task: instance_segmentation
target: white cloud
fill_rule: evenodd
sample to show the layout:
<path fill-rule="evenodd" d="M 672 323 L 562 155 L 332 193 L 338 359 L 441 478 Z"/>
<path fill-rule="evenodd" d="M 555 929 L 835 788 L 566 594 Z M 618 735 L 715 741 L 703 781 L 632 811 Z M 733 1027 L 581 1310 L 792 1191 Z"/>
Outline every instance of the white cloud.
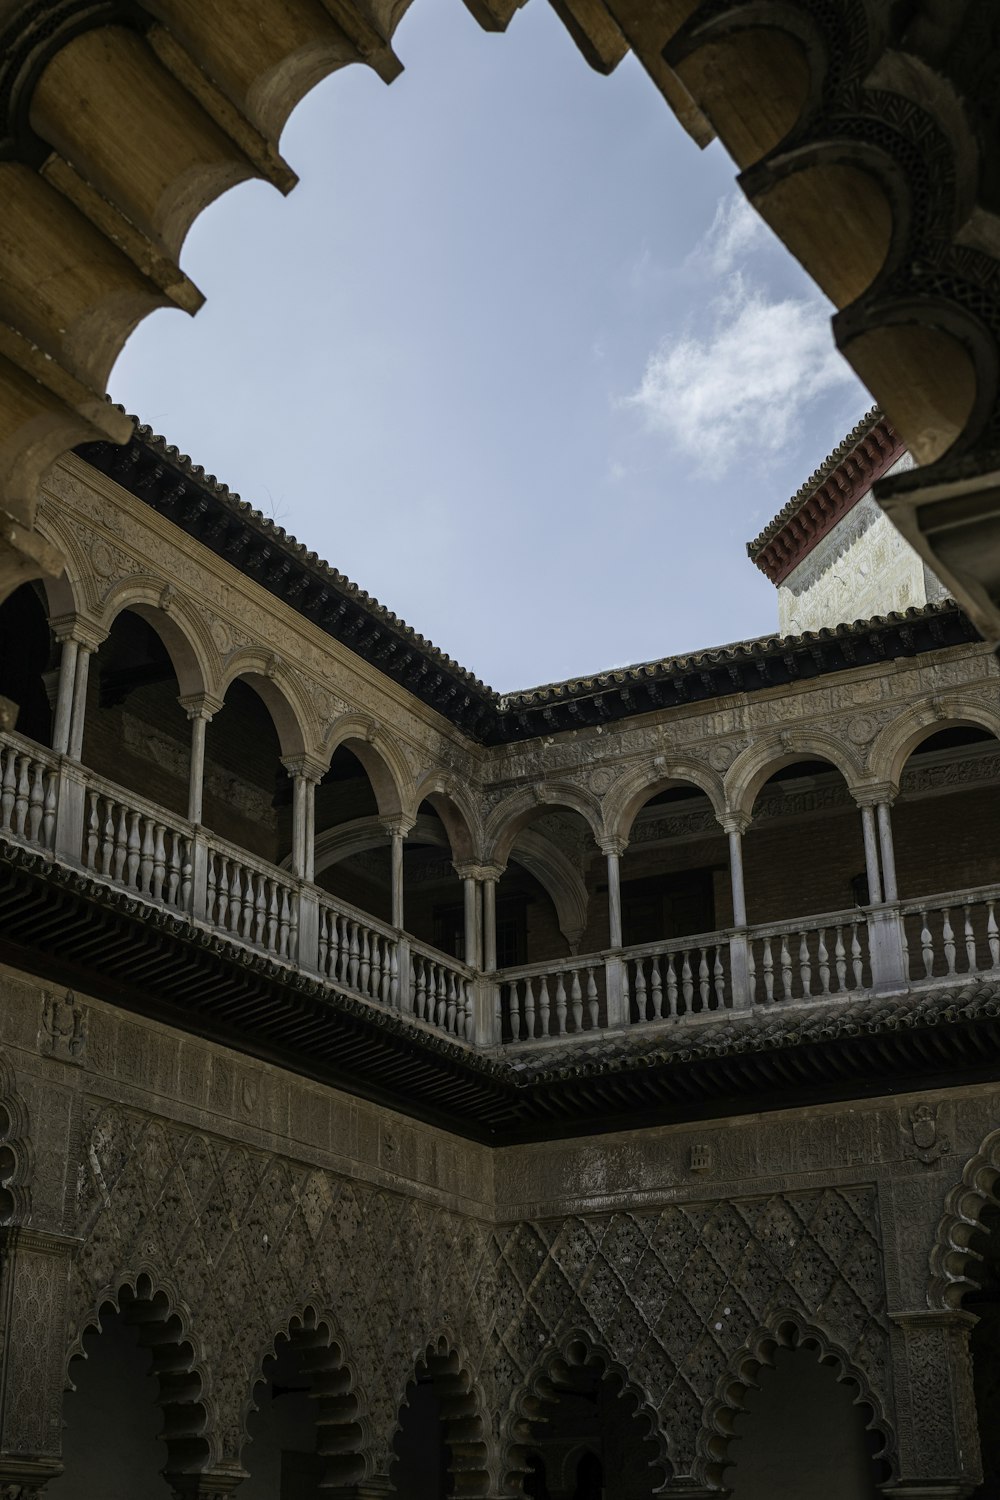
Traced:
<path fill-rule="evenodd" d="M 689 265 L 717 276 L 727 275 L 758 245 L 768 240 L 765 223 L 741 193 L 732 193 L 719 199 L 712 224 L 698 243 L 688 260 Z"/>
<path fill-rule="evenodd" d="M 827 307 L 820 298 L 770 300 L 764 291 L 747 287 L 740 275 L 732 276 L 726 293 L 712 304 L 713 327 L 705 339 L 690 334 L 664 342 L 649 358 L 639 387 L 625 402 L 641 411 L 649 428 L 666 434 L 682 452 L 695 459 L 700 473 L 717 479 L 735 463 L 772 456 L 784 448 L 807 403 L 854 378 L 832 344 Z"/>

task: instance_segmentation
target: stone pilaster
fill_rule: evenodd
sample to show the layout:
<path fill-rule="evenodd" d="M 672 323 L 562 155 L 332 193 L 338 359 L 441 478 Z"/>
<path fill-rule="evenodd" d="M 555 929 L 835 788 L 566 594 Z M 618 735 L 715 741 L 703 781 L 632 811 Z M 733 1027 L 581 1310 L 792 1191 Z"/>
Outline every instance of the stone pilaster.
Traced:
<path fill-rule="evenodd" d="M 982 1478 L 968 1337 L 976 1321 L 973 1314 L 958 1310 L 925 1309 L 894 1314 L 893 1354 L 896 1418 L 899 1447 L 899 1481 L 888 1493 L 901 1496 L 924 1496 L 931 1500 L 963 1500 L 978 1486 Z"/>

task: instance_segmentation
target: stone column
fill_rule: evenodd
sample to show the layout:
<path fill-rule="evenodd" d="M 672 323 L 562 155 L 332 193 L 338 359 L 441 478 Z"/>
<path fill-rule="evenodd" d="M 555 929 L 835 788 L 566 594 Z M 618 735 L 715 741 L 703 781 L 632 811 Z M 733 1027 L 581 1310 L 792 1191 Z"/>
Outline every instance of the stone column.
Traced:
<path fill-rule="evenodd" d="M 606 857 L 608 878 L 609 933 L 609 948 L 613 950 L 622 948 L 622 925 L 620 879 L 620 859 L 627 846 L 627 841 L 615 838 L 606 840 L 601 844 L 601 848 Z"/>
<path fill-rule="evenodd" d="M 404 865 L 403 863 L 404 842 L 413 825 L 413 820 L 398 815 L 381 819 L 381 825 L 391 841 L 391 925 L 398 930 L 403 931 L 405 924 Z"/>
<path fill-rule="evenodd" d="M 874 808 L 870 802 L 860 802 L 860 808 L 862 821 L 869 899 L 869 904 L 878 905 L 882 903 L 882 897 L 875 815 Z"/>
<path fill-rule="evenodd" d="M 315 790 L 326 768 L 309 756 L 282 757 L 282 763 L 293 780 L 293 795 L 291 871 L 296 877 L 310 883 L 315 879 Z"/>
<path fill-rule="evenodd" d="M 56 628 L 56 637 L 61 643 L 60 661 L 53 727 L 53 750 L 61 756 L 68 751 L 73 698 L 79 643 L 78 639 L 71 633 L 62 633 Z"/>
<path fill-rule="evenodd" d="M 0 1331 L 3 1337 L 4 1364 L 0 1395 L 0 1494 L 22 1500 L 41 1495 L 47 1482 L 61 1473 L 62 1413 L 67 1306 L 71 1258 L 79 1243 L 65 1236 L 17 1226 L 0 1229 Z"/>
<path fill-rule="evenodd" d="M 479 880 L 481 871 L 478 865 L 466 863 L 453 865 L 463 885 L 465 957 L 464 962 L 470 968 L 478 970 L 481 966 L 481 938 L 482 934 Z"/>
<path fill-rule="evenodd" d="M 733 909 L 733 926 L 738 927 L 745 927 L 747 922 L 742 850 L 742 837 L 750 823 L 750 818 L 743 814 L 729 813 L 720 818 L 721 825 L 728 835 Z"/>
<path fill-rule="evenodd" d="M 888 794 L 878 802 L 876 807 L 885 901 L 894 903 L 898 898 L 898 892 L 891 818 L 891 808 L 894 797 Z"/>
<path fill-rule="evenodd" d="M 189 782 L 188 820 L 195 825 L 201 825 L 203 813 L 204 765 L 207 725 L 222 706 L 221 701 L 202 693 L 181 697 L 179 701 L 191 724 L 191 744 Z"/>
<path fill-rule="evenodd" d="M 96 648 L 89 641 L 80 640 L 78 645 L 69 734 L 68 753 L 71 758 L 78 761 L 81 759 L 85 720 L 90 658 L 92 653 Z"/>
<path fill-rule="evenodd" d="M 498 882 L 503 872 L 503 867 L 496 865 L 486 865 L 482 869 L 483 925 L 483 968 L 486 973 L 495 973 L 497 965 L 496 932 L 496 898 Z"/>

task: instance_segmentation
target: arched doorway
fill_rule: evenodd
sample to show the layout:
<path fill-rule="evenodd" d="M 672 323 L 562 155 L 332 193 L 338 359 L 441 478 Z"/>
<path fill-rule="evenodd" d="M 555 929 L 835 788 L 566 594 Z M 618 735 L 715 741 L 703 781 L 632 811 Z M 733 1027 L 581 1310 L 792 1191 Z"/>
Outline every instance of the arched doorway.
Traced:
<path fill-rule="evenodd" d="M 858 1401 L 859 1393 L 854 1382 L 841 1380 L 833 1364 L 820 1360 L 817 1349 L 804 1345 L 776 1348 L 771 1366 L 760 1368 L 757 1387 L 746 1392 L 743 1411 L 733 1420 L 734 1440 L 729 1447 L 733 1465 L 725 1473 L 734 1500 L 877 1500 L 879 1482 L 887 1476 L 872 1455 L 883 1446 L 879 1435 L 866 1428 L 872 1412 Z"/>
<path fill-rule="evenodd" d="M 628 1384 L 623 1375 L 581 1339 L 571 1340 L 564 1355 L 554 1359 L 535 1387 L 536 1400 L 523 1427 L 527 1435 L 520 1468 L 525 1493 L 542 1500 L 646 1500 L 662 1487 L 669 1475 L 669 1464 L 652 1412 L 642 1404 L 640 1394 Z"/>
<path fill-rule="evenodd" d="M 457 1354 L 443 1339 L 425 1352 L 407 1385 L 394 1444 L 395 1458 L 389 1473 L 394 1492 L 402 1500 L 441 1500 L 449 1495 L 464 1496 L 485 1493 L 487 1485 L 485 1438 L 480 1404 Z"/>
<path fill-rule="evenodd" d="M 96 1323 L 87 1329 L 70 1367 L 72 1384 L 64 1398 L 63 1473 L 47 1488 L 59 1500 L 169 1500 L 171 1475 L 199 1468 L 207 1459 L 208 1445 L 203 1436 L 206 1418 L 192 1346 L 165 1296 L 142 1277 L 135 1288 L 125 1287 L 119 1294 L 117 1307 L 110 1301 L 101 1308 Z"/>

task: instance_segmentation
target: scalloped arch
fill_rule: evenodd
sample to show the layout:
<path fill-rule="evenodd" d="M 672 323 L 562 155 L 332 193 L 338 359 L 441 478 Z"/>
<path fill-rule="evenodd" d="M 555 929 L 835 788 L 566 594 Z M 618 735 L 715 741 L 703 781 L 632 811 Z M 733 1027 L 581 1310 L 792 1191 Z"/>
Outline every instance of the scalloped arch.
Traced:
<path fill-rule="evenodd" d="M 490 1493 L 490 1477 L 487 1439 L 488 1427 L 484 1414 L 488 1408 L 481 1389 L 470 1373 L 471 1362 L 462 1355 L 456 1342 L 445 1334 L 429 1342 L 413 1362 L 407 1388 L 424 1373 L 430 1380 L 441 1403 L 441 1421 L 450 1456 L 449 1470 L 453 1486 L 451 1493 L 458 1497 L 471 1497 Z M 396 1425 L 390 1441 L 393 1446 L 402 1427 L 402 1410 L 407 1400 L 405 1393 L 397 1407 Z"/>
<path fill-rule="evenodd" d="M 982 1258 L 971 1246 L 972 1237 L 982 1228 L 981 1215 L 984 1208 L 998 1201 L 997 1187 L 1000 1183 L 1000 1128 L 987 1135 L 979 1149 L 967 1162 L 960 1181 L 946 1194 L 929 1259 L 928 1305 L 932 1308 L 957 1309 L 967 1292 L 979 1286 L 973 1268 Z"/>
<path fill-rule="evenodd" d="M 347 1343 L 335 1330 L 335 1319 L 319 1312 L 313 1303 L 307 1302 L 282 1317 L 276 1330 L 268 1339 L 253 1374 L 248 1397 L 241 1413 L 241 1455 L 253 1440 L 247 1427 L 252 1413 L 258 1409 L 255 1394 L 259 1386 L 268 1380 L 267 1366 L 277 1355 L 279 1342 L 287 1342 L 297 1351 L 303 1375 L 310 1380 L 311 1394 L 316 1401 L 317 1451 L 324 1459 L 323 1487 L 357 1484 L 370 1476 L 370 1431 L 352 1371 L 354 1367 L 347 1350 Z"/>
<path fill-rule="evenodd" d="M 772 1319 L 768 1327 L 760 1328 L 735 1357 L 728 1371 L 720 1377 L 714 1397 L 707 1404 L 698 1443 L 698 1477 L 713 1488 L 724 1489 L 724 1470 L 730 1466 L 729 1444 L 734 1434 L 734 1419 L 745 1410 L 745 1393 L 757 1384 L 756 1377 L 762 1367 L 773 1367 L 773 1355 L 779 1347 L 813 1349 L 819 1362 L 833 1367 L 838 1381 L 856 1387 L 854 1403 L 868 1409 L 871 1414 L 865 1428 L 881 1437 L 881 1446 L 872 1457 L 886 1472 L 880 1476 L 883 1480 L 893 1476 L 896 1449 L 895 1436 L 881 1402 L 872 1390 L 866 1376 L 853 1363 L 844 1350 L 821 1330 L 790 1311 L 779 1311 Z"/>
<path fill-rule="evenodd" d="M 0 1051 L 0 1225 L 25 1225 L 31 1218 L 31 1184 L 33 1173 L 33 1154 L 29 1132 L 29 1117 L 27 1107 L 17 1088 L 13 1069 L 7 1058 Z"/>
<path fill-rule="evenodd" d="M 584 1328 L 576 1328 L 565 1333 L 558 1344 L 546 1350 L 514 1400 L 506 1424 L 506 1445 L 503 1457 L 505 1491 L 516 1494 L 526 1467 L 527 1454 L 533 1444 L 533 1424 L 545 1420 L 544 1411 L 557 1400 L 555 1382 L 560 1372 L 567 1367 L 587 1370 L 612 1383 L 618 1397 L 631 1407 L 630 1420 L 645 1430 L 640 1440 L 656 1451 L 649 1464 L 657 1471 L 651 1481 L 651 1492 L 657 1494 L 664 1490 L 675 1472 L 668 1440 L 659 1416 L 623 1365 Z"/>
<path fill-rule="evenodd" d="M 71 1344 L 65 1361 L 67 1389 L 74 1388 L 70 1373 L 72 1362 L 88 1358 L 82 1342 L 88 1333 L 101 1334 L 104 1311 L 110 1307 L 128 1323 L 142 1326 L 144 1344 L 151 1352 L 151 1373 L 158 1381 L 158 1402 L 164 1413 L 163 1439 L 168 1452 L 164 1475 L 199 1473 L 220 1459 L 216 1404 L 212 1398 L 210 1364 L 192 1327 L 188 1306 L 171 1283 L 156 1274 L 154 1269 L 141 1264 L 137 1270 L 120 1274 L 95 1297 Z"/>

